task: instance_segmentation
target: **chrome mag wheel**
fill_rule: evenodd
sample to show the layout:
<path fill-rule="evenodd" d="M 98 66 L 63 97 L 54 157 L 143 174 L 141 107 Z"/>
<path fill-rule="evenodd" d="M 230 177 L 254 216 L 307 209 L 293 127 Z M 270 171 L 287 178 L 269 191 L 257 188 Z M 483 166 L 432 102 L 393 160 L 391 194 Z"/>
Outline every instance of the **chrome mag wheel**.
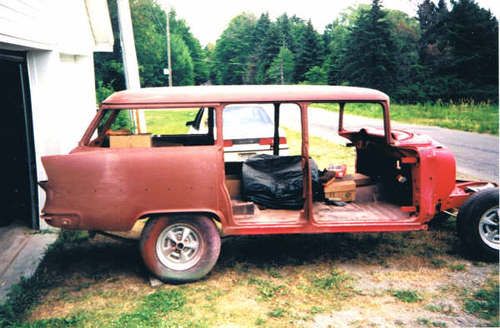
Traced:
<path fill-rule="evenodd" d="M 163 265 L 172 270 L 180 271 L 187 270 L 196 265 L 202 254 L 201 249 L 203 245 L 202 239 L 199 232 L 192 226 L 183 223 L 181 224 L 174 224 L 165 228 L 161 233 L 156 242 L 156 251 L 158 258 Z"/>
<path fill-rule="evenodd" d="M 490 247 L 498 250 L 500 249 L 499 228 L 499 209 L 498 205 L 489 209 L 480 217 L 478 226 L 479 230 L 479 234 L 484 243 Z"/>

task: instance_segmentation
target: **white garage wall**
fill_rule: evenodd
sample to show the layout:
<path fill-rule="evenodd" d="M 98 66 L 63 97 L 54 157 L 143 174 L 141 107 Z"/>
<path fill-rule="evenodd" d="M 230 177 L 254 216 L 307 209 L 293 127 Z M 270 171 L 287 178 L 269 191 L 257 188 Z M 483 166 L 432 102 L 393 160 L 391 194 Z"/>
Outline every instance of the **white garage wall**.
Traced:
<path fill-rule="evenodd" d="M 28 72 L 30 85 L 35 149 L 38 181 L 47 179 L 41 160 L 41 156 L 61 154 L 66 154 L 77 145 L 89 123 L 95 114 L 96 110 L 94 79 L 93 58 L 91 54 L 87 56 L 60 54 L 55 51 L 29 51 L 27 55 Z M 45 193 L 40 187 L 38 193 L 39 208 L 42 208 L 45 201 Z"/>

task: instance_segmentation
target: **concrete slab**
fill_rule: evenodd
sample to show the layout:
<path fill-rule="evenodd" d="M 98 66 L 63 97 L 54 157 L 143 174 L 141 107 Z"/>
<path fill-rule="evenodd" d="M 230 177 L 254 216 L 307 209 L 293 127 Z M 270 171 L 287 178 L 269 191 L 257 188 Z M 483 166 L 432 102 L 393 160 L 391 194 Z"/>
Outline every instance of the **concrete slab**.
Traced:
<path fill-rule="evenodd" d="M 20 282 L 21 278 L 29 278 L 34 274 L 44 255 L 48 246 L 54 242 L 58 236 L 58 231 L 52 231 L 40 233 L 21 225 L 13 224 L 0 228 L 0 305 L 6 301 L 6 297 L 11 287 Z"/>

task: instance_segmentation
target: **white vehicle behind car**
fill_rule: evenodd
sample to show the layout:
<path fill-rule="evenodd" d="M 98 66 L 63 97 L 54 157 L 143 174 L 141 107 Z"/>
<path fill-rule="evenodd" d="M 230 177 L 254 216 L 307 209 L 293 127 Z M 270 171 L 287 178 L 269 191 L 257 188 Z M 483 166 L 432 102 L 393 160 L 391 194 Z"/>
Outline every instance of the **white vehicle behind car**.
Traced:
<path fill-rule="evenodd" d="M 224 108 L 223 115 L 223 130 L 225 162 L 240 162 L 245 160 L 249 157 L 259 154 L 273 154 L 274 126 L 274 122 L 268 114 L 265 108 L 259 105 L 247 104 L 243 105 L 230 105 Z M 207 121 L 204 109 L 200 109 L 194 121 L 189 123 L 190 127 L 189 134 L 197 134 L 206 132 Z M 288 146 L 285 132 L 279 128 L 279 154 L 283 156 L 288 155 Z"/>

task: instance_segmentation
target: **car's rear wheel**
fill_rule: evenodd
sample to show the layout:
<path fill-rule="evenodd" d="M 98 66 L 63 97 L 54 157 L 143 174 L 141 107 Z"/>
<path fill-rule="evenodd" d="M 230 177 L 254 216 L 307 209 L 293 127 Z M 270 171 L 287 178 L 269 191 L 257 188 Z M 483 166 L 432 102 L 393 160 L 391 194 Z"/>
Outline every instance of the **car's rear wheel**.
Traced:
<path fill-rule="evenodd" d="M 500 247 L 499 230 L 499 194 L 498 187 L 479 191 L 471 196 L 461 207 L 457 219 L 457 227 L 459 235 L 461 239 L 471 253 L 476 257 L 489 260 L 498 260 Z"/>
<path fill-rule="evenodd" d="M 202 278 L 209 273 L 215 264 L 219 255 L 221 243 L 218 231 L 213 221 L 205 216 L 194 215 L 189 217 L 185 216 L 163 216 L 150 220 L 142 232 L 140 246 L 142 258 L 149 270 L 162 281 L 180 283 L 194 281 Z"/>

